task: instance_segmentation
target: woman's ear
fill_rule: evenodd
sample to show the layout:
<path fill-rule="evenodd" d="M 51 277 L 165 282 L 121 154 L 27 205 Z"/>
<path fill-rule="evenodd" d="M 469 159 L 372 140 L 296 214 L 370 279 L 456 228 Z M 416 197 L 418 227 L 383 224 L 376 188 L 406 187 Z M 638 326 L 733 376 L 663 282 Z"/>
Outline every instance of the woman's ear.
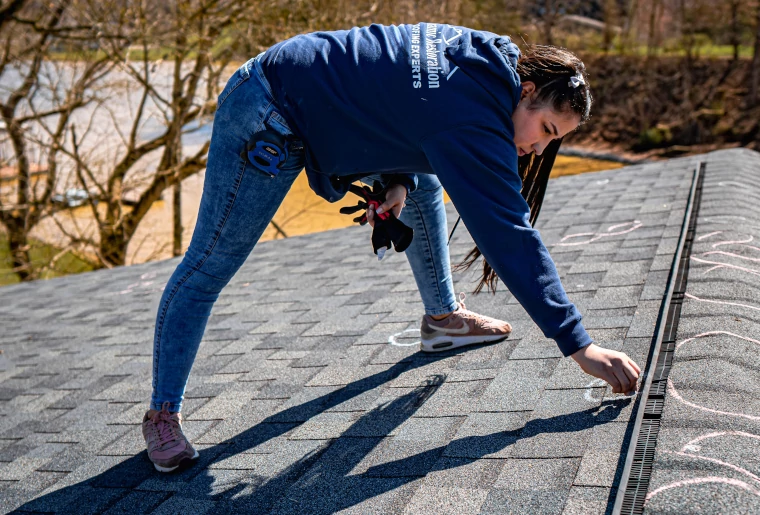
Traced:
<path fill-rule="evenodd" d="M 536 87 L 534 82 L 530 81 L 525 81 L 527 82 L 522 82 L 522 88 L 520 100 L 522 100 L 527 97 L 531 97 L 535 91 Z"/>

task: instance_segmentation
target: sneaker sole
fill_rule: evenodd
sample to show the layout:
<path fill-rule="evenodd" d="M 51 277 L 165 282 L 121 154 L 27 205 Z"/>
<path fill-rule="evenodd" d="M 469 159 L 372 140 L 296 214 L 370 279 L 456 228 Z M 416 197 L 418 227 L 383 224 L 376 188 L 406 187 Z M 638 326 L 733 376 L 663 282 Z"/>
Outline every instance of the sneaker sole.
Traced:
<path fill-rule="evenodd" d="M 441 336 L 427 340 L 421 340 L 421 350 L 424 352 L 442 352 L 470 345 L 485 343 L 494 343 L 502 341 L 508 338 L 509 334 L 505 335 L 480 336 L 462 337 L 453 340 L 450 336 Z"/>
<path fill-rule="evenodd" d="M 154 463 L 154 467 L 160 472 L 171 472 L 175 470 L 184 464 L 188 463 L 190 460 L 194 460 L 199 457 L 199 453 L 196 449 L 193 457 L 187 458 L 183 460 L 177 465 L 173 467 L 162 467 Z"/>

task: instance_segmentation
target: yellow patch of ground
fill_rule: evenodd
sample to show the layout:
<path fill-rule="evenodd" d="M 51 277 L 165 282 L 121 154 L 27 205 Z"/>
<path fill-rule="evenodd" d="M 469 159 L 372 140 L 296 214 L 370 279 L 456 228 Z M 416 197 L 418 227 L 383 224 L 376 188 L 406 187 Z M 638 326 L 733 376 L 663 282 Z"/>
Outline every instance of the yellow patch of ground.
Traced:
<path fill-rule="evenodd" d="M 574 175 L 583 173 L 607 170 L 620 168 L 626 165 L 614 161 L 596 160 L 577 157 L 563 156 L 559 155 L 557 158 L 552 169 L 551 178 L 567 175 Z"/>

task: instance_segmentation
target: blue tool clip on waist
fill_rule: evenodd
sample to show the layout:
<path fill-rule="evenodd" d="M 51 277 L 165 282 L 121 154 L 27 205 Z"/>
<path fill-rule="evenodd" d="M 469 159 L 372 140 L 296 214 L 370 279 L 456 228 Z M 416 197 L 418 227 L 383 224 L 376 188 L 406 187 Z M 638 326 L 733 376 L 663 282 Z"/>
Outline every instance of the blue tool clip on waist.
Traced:
<path fill-rule="evenodd" d="M 247 145 L 246 149 L 248 161 L 256 168 L 274 177 L 278 175 L 280 166 L 288 159 L 288 142 L 284 136 L 272 130 L 264 130 L 254 134 L 252 138 Z"/>

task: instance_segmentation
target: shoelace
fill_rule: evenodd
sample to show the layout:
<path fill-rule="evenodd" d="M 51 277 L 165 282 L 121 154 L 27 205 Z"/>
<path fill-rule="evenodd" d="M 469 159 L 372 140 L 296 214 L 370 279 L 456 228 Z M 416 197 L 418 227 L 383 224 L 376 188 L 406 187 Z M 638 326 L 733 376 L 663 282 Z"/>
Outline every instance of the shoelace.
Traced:
<path fill-rule="evenodd" d="M 477 313 L 467 310 L 464 300 L 466 298 L 466 294 L 463 292 L 459 293 L 460 298 L 458 302 L 459 310 L 463 311 L 467 311 L 468 316 L 477 320 L 484 323 L 488 323 L 489 321 L 488 317 L 483 316 Z M 446 324 L 451 319 L 447 317 L 437 322 Z"/>
<path fill-rule="evenodd" d="M 162 406 L 162 410 L 155 413 L 151 418 L 158 435 L 158 439 L 157 446 L 159 447 L 168 442 L 176 440 L 178 436 L 176 432 L 179 426 L 177 419 L 170 418 L 175 414 L 169 413 L 168 408 L 169 402 L 167 401 Z"/>
<path fill-rule="evenodd" d="M 466 298 L 466 294 L 464 292 L 460 292 L 459 296 L 460 296 L 459 304 L 460 304 L 462 310 L 466 310 L 471 317 L 476 318 L 480 322 L 485 323 L 489 323 L 488 317 L 483 316 L 477 313 L 467 310 L 464 299 Z"/>

